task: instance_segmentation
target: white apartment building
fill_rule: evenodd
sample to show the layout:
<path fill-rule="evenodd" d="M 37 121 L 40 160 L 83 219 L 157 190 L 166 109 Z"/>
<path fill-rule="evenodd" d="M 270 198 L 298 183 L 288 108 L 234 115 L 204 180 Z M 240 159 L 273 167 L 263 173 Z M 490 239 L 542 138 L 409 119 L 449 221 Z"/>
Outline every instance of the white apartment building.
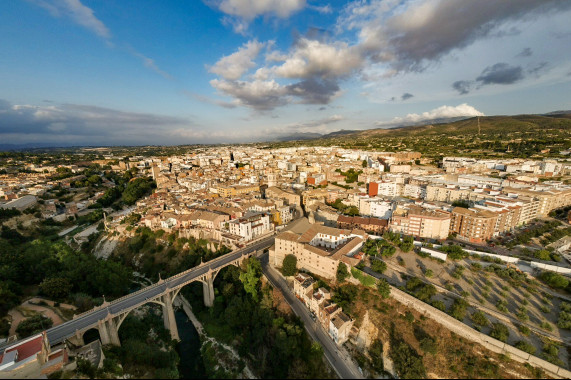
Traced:
<path fill-rule="evenodd" d="M 242 237 L 246 241 L 252 240 L 273 230 L 273 224 L 270 222 L 271 218 L 269 214 L 263 213 L 258 213 L 242 218 L 233 220 L 228 223 L 230 233 Z"/>
<path fill-rule="evenodd" d="M 364 216 L 371 216 L 383 219 L 390 219 L 392 212 L 393 208 L 392 203 L 384 200 L 380 198 L 371 198 L 367 196 L 360 197 L 358 206 L 359 208 L 359 213 Z"/>
<path fill-rule="evenodd" d="M 424 199 L 426 196 L 426 187 L 425 185 L 413 184 L 406 184 L 404 187 L 403 196 L 412 198 L 417 199 Z"/>
<path fill-rule="evenodd" d="M 389 197 L 401 196 L 403 192 L 404 186 L 404 185 L 399 183 L 393 182 L 382 182 L 378 183 L 378 195 Z"/>

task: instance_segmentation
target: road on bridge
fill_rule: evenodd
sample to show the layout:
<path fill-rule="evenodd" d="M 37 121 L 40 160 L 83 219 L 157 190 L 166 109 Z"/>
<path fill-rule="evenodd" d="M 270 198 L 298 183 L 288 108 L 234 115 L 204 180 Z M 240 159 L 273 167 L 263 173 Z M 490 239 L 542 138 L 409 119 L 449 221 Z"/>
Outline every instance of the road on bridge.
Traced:
<path fill-rule="evenodd" d="M 312 320 L 308 309 L 295 296 L 290 290 L 287 284 L 281 275 L 269 265 L 269 259 L 266 253 L 261 258 L 263 272 L 273 286 L 280 289 L 286 300 L 297 316 L 301 318 L 307 330 L 312 338 L 316 341 L 320 343 L 324 350 L 324 354 L 339 376 L 343 379 L 359 379 L 364 377 L 345 351 L 339 349 L 327 333 L 321 327 L 318 323 Z"/>
<path fill-rule="evenodd" d="M 74 319 L 65 323 L 47 330 L 48 339 L 51 345 L 55 345 L 62 342 L 67 338 L 72 337 L 77 331 L 82 330 L 91 326 L 96 327 L 98 321 L 106 318 L 109 314 L 114 315 L 118 314 L 125 310 L 129 310 L 142 305 L 162 294 L 168 289 L 177 288 L 193 280 L 206 273 L 210 270 L 214 271 L 237 259 L 241 256 L 258 250 L 262 250 L 271 246 L 274 242 L 274 236 L 272 235 L 253 243 L 246 247 L 207 262 L 199 266 L 177 275 L 149 286 L 129 295 L 94 309 L 93 311 L 85 313 Z"/>

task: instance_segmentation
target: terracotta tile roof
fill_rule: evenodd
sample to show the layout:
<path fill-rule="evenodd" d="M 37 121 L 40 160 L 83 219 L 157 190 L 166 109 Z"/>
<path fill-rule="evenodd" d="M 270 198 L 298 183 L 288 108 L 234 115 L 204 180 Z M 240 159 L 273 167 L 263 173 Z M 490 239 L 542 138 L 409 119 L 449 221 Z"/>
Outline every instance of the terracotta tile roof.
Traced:
<path fill-rule="evenodd" d="M 293 242 L 297 242 L 300 238 L 300 236 L 294 233 L 289 231 L 285 231 L 276 236 L 276 240 L 285 240 Z"/>
<path fill-rule="evenodd" d="M 43 334 L 39 334 L 20 343 L 5 350 L 4 354 L 15 351 L 19 352 L 18 353 L 18 361 L 21 361 L 34 355 L 41 351 L 42 349 Z M 1 361 L 4 355 L 0 356 L 0 361 Z"/>

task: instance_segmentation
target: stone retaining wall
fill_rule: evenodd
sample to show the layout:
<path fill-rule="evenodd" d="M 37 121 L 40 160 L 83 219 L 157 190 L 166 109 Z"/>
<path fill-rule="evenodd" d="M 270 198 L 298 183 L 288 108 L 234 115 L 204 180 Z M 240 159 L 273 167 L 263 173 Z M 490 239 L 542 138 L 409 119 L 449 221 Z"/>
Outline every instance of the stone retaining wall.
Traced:
<path fill-rule="evenodd" d="M 451 331 L 465 338 L 480 344 L 486 348 L 494 352 L 504 354 L 509 354 L 511 358 L 519 362 L 527 362 L 536 367 L 541 368 L 553 376 L 570 379 L 571 377 L 571 371 L 564 369 L 542 359 L 532 355 L 475 330 L 445 313 L 435 308 L 392 286 L 391 287 L 391 297 L 403 304 L 433 319 Z"/>

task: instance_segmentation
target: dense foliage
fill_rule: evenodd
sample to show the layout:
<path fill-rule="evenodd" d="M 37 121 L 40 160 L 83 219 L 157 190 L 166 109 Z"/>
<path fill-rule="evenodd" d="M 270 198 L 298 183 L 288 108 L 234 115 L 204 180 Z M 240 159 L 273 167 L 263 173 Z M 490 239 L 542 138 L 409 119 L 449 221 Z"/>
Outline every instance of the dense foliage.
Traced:
<path fill-rule="evenodd" d="M 82 293 L 92 297 L 100 297 L 104 295 L 111 297 L 123 296 L 128 290 L 131 283 L 131 271 L 116 261 L 110 260 L 106 261 L 97 259 L 91 254 L 79 251 L 75 251 L 63 242 L 54 242 L 38 239 L 30 241 L 24 237 L 20 239 L 6 239 L 0 238 L 0 317 L 19 303 L 23 287 L 29 285 L 40 285 L 41 292 L 57 299 L 64 299 L 73 293 Z"/>
<path fill-rule="evenodd" d="M 53 321 L 49 318 L 45 317 L 41 314 L 37 314 L 20 322 L 16 330 L 16 332 L 20 338 L 25 338 L 33 335 L 48 329 L 53 326 Z"/>
<path fill-rule="evenodd" d="M 342 282 L 350 275 L 346 265 L 344 263 L 340 262 L 338 266 L 336 274 L 336 278 L 337 282 L 341 283 Z"/>
<path fill-rule="evenodd" d="M 393 327 L 393 330 L 391 336 L 391 349 L 389 354 L 394 363 L 395 369 L 399 377 L 405 379 L 420 379 L 426 377 L 426 370 L 423 363 L 422 356 L 400 336 L 398 336 Z"/>
<path fill-rule="evenodd" d="M 406 286 L 406 290 L 417 298 L 424 302 L 429 303 L 434 295 L 438 292 L 437 291 L 434 285 L 426 283 L 420 279 L 416 277 L 411 277 L 407 282 Z"/>
<path fill-rule="evenodd" d="M 183 289 L 183 293 L 191 301 L 193 308 L 205 325 L 207 332 L 214 334 L 219 341 L 232 342 L 237 345 L 238 353 L 243 357 L 251 360 L 256 375 L 262 378 L 306 378 L 327 377 L 328 373 L 323 358 L 322 348 L 317 344 L 313 343 L 304 329 L 301 321 L 294 316 L 281 314 L 272 307 L 273 302 L 270 287 L 262 285 L 260 265 L 258 259 L 249 259 L 241 269 L 231 266 L 222 270 L 215 280 L 216 296 L 213 307 L 209 309 L 205 308 L 202 302 L 202 285 Z"/>
<path fill-rule="evenodd" d="M 282 267 L 282 271 L 284 276 L 292 276 L 296 274 L 297 270 L 297 257 L 292 254 L 288 254 L 290 255 L 286 255 L 283 261 Z"/>

